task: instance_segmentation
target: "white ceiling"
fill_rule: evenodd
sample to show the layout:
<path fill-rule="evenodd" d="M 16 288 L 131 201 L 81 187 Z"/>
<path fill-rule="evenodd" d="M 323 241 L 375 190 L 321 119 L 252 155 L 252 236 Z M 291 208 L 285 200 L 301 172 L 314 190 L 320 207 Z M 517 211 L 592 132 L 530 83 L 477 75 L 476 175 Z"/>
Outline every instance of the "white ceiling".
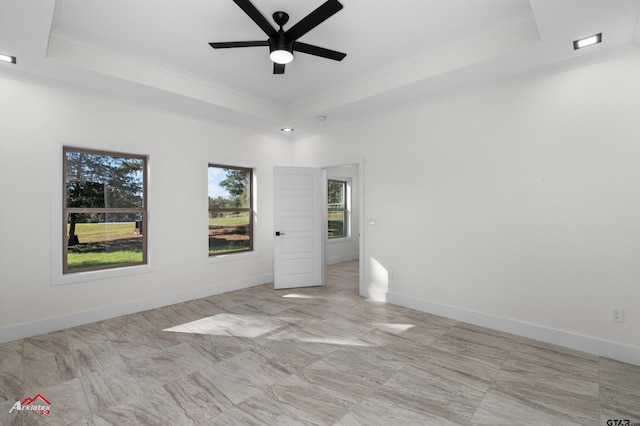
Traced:
<path fill-rule="evenodd" d="M 284 75 L 273 75 L 267 47 L 214 50 L 207 43 L 214 41 L 260 40 L 268 38 L 232 0 L 0 0 L 0 53 L 17 56 L 17 65 L 0 63 L 0 76 L 27 80 L 91 94 L 137 102 L 275 136 L 283 126 L 296 127 L 296 134 L 308 134 L 416 103 L 428 103 L 509 81 L 580 66 L 640 50 L 640 0 L 340 0 L 345 8 L 302 37 L 300 41 L 348 53 L 341 63 L 298 52 Z M 271 14 L 281 9 L 291 15 L 285 30 L 321 4 L 324 0 L 251 0 L 271 22 Z M 600 32 L 604 33 L 602 44 L 574 52 L 572 40 Z M 324 122 L 315 118 L 320 115 L 328 117 Z"/>

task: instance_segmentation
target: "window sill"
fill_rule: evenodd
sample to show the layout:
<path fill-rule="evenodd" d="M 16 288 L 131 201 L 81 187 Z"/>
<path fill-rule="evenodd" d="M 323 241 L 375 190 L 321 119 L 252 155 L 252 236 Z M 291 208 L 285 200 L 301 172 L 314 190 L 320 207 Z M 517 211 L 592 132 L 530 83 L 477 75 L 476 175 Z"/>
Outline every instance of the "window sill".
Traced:
<path fill-rule="evenodd" d="M 132 275 L 152 272 L 156 271 L 156 268 L 149 264 L 145 265 L 140 265 L 117 268 L 105 270 L 92 271 L 68 273 L 69 274 L 54 274 L 52 278 L 52 285 L 66 285 L 89 281 L 109 279 L 114 278 Z"/>
<path fill-rule="evenodd" d="M 255 250 L 250 252 L 232 253 L 213 256 L 206 256 L 204 263 L 207 264 L 213 264 L 229 262 L 251 258 L 259 257 L 259 253 Z"/>

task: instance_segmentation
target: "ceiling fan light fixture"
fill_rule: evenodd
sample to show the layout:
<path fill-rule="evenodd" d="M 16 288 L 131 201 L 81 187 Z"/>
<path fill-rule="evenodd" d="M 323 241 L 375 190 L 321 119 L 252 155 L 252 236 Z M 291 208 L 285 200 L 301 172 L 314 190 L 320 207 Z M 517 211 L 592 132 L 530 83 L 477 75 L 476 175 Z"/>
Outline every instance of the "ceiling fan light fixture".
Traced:
<path fill-rule="evenodd" d="M 293 42 L 287 39 L 281 29 L 277 37 L 269 40 L 270 55 L 270 59 L 274 62 L 278 64 L 287 64 L 291 62 L 294 58 L 293 53 Z"/>
<path fill-rule="evenodd" d="M 274 62 L 278 64 L 286 64 L 290 63 L 293 59 L 294 57 L 292 53 L 293 52 L 291 52 L 287 50 L 273 50 L 270 54 L 270 59 Z"/>

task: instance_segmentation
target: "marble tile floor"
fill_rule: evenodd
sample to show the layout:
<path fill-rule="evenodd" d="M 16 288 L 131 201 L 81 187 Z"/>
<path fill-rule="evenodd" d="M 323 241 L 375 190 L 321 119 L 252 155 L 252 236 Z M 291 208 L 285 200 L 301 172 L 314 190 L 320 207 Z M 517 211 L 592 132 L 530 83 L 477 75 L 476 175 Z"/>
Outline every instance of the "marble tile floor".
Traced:
<path fill-rule="evenodd" d="M 357 260 L 328 267 L 328 283 L 325 287 L 277 291 L 264 285 L 98 322 L 0 345 L 0 425 L 13 425 L 440 425 L 608 425 L 607 420 L 621 419 L 640 424 L 640 367 L 634 366 L 403 308 L 364 299 L 357 295 Z M 41 394 L 50 404 L 50 414 L 11 410 L 16 401 Z"/>

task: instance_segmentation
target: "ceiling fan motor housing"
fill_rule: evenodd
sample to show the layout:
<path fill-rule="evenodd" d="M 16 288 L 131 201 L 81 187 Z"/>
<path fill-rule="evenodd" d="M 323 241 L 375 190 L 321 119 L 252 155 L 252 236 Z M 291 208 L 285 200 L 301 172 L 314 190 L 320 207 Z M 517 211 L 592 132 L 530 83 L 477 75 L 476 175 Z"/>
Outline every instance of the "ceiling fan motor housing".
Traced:
<path fill-rule="evenodd" d="M 269 39 L 269 43 L 270 53 L 271 53 L 277 50 L 282 50 L 287 51 L 291 53 L 293 52 L 293 41 L 287 38 L 282 30 L 279 30 L 277 36 L 273 37 Z"/>

